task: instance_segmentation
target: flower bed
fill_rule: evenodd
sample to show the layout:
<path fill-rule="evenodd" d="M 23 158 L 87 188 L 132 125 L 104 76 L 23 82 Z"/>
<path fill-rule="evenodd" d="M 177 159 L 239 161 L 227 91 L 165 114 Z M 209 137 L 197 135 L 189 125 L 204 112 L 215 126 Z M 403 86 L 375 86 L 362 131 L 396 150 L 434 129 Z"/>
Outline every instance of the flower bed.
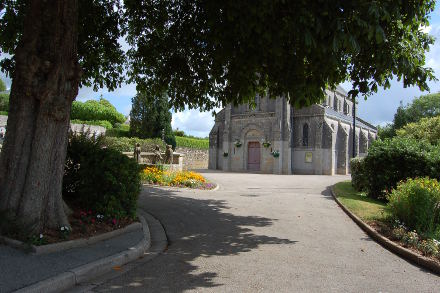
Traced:
<path fill-rule="evenodd" d="M 365 193 L 356 191 L 349 181 L 337 183 L 334 187 L 334 192 L 336 197 L 344 206 L 383 236 L 393 241 L 397 244 L 419 254 L 429 258 L 440 264 L 440 243 L 438 240 L 438 233 L 428 233 L 431 231 L 416 231 L 414 225 L 409 227 L 403 222 L 396 218 L 394 204 L 395 206 L 395 198 L 388 205 L 382 201 L 367 197 Z M 429 179 L 421 178 L 404 183 L 412 186 L 425 185 L 432 189 L 431 185 L 436 187 L 437 182 L 431 182 L 425 183 Z M 399 192 L 403 183 L 400 183 L 398 188 L 392 191 L 395 193 Z M 394 195 L 401 203 L 402 196 L 398 197 Z"/>
<path fill-rule="evenodd" d="M 170 186 L 185 187 L 201 189 L 213 189 L 216 185 L 208 182 L 201 174 L 191 171 L 171 171 L 165 170 L 161 167 L 152 166 L 148 166 L 142 171 L 141 175 L 142 181 L 152 184 L 156 184 L 166 186 Z"/>

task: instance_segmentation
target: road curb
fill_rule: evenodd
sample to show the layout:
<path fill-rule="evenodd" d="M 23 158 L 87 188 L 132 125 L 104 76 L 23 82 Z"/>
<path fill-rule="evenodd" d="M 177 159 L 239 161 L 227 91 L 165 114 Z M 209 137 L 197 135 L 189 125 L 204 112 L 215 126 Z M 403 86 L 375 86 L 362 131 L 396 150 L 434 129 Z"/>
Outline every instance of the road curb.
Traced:
<path fill-rule="evenodd" d="M 153 217 L 144 211 L 138 209 L 138 216 L 141 223 L 144 236 L 140 242 L 134 246 L 124 251 L 89 263 L 69 270 L 58 275 L 38 282 L 26 287 L 20 289 L 14 292 L 29 293 L 58 292 L 69 289 L 82 282 L 89 280 L 107 272 L 111 271 L 114 267 L 121 266 L 137 259 L 144 255 L 151 246 L 151 239 L 150 228 L 148 220 L 155 217 Z"/>
<path fill-rule="evenodd" d="M 427 269 L 433 272 L 438 275 L 440 275 L 440 265 L 434 261 L 418 254 L 395 243 L 387 238 L 383 236 L 370 226 L 364 222 L 358 217 L 350 211 L 339 201 L 335 195 L 334 190 L 334 185 L 330 189 L 332 196 L 336 202 L 347 215 L 364 231 L 373 239 L 385 248 L 403 258 L 419 266 Z"/>

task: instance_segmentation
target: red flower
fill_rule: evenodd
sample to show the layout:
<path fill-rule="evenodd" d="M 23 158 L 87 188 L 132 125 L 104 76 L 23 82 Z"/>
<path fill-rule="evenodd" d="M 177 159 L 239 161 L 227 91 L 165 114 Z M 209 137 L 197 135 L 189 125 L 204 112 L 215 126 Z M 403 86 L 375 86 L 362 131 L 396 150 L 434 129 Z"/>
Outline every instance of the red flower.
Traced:
<path fill-rule="evenodd" d="M 95 219 L 93 217 L 91 220 L 92 223 L 95 223 Z"/>
<path fill-rule="evenodd" d="M 112 222 L 115 226 L 117 221 L 116 220 L 116 219 L 113 219 Z"/>
<path fill-rule="evenodd" d="M 88 214 L 91 215 L 92 213 L 91 209 L 90 211 L 89 209 Z"/>

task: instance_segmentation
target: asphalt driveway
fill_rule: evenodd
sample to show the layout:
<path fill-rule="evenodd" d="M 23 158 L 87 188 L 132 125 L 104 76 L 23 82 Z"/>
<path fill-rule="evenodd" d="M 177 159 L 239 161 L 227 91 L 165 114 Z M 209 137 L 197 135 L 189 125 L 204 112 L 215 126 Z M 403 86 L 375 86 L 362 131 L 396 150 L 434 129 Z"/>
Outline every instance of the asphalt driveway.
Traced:
<path fill-rule="evenodd" d="M 301 176 L 225 173 L 206 171 L 205 176 L 221 185 L 218 191 L 197 191 L 186 189 L 145 188 L 140 199 L 140 206 L 160 220 L 165 227 L 170 244 L 167 250 L 152 260 L 114 277 L 92 291 L 131 292 L 181 292 L 185 291 L 210 292 L 405 292 L 440 292 L 440 277 L 411 264 L 388 251 L 373 241 L 339 208 L 330 195 L 328 187 L 335 183 L 350 178 L 345 176 Z"/>

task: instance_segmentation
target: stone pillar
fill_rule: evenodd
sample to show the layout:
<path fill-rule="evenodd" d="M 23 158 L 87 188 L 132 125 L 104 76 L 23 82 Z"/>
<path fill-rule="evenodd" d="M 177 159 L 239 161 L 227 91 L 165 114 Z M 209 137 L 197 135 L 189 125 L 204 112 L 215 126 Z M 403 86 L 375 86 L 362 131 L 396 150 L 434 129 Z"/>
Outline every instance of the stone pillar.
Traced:
<path fill-rule="evenodd" d="M 338 126 L 337 139 L 336 147 L 337 159 L 337 168 L 336 173 L 345 175 L 348 174 L 348 133 L 347 131 L 341 123 L 340 122 Z"/>

